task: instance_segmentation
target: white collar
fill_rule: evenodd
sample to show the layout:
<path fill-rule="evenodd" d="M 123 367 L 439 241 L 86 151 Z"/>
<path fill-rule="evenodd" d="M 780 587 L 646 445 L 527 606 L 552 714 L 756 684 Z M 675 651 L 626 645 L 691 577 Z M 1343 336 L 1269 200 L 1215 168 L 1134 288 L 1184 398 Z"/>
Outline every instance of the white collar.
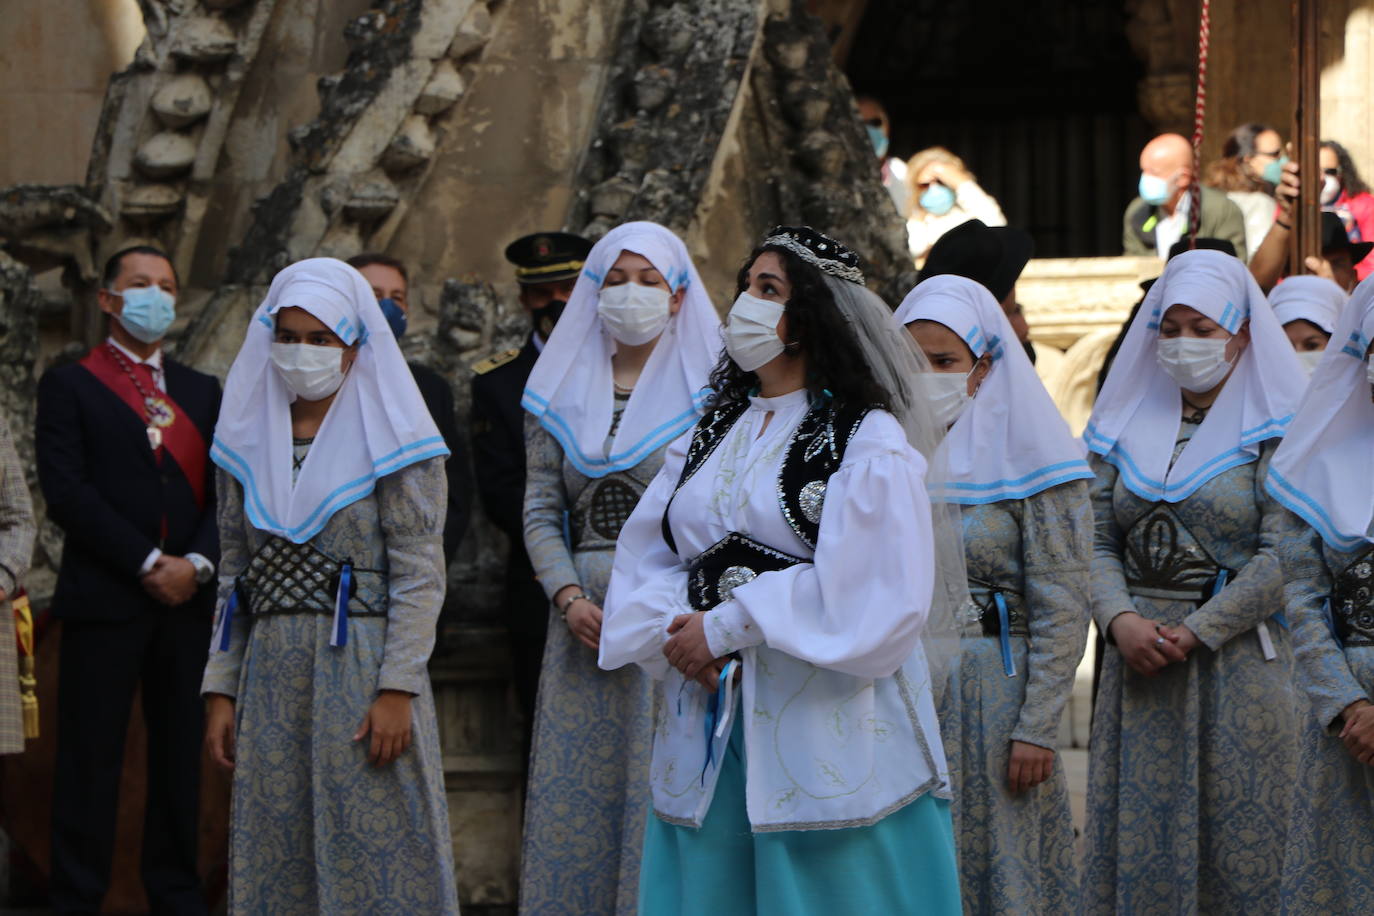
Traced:
<path fill-rule="evenodd" d="M 160 344 L 152 355 L 145 359 L 138 356 L 117 341 L 112 335 L 105 340 L 114 347 L 134 364 L 146 364 L 158 372 L 163 372 L 163 352 Z"/>

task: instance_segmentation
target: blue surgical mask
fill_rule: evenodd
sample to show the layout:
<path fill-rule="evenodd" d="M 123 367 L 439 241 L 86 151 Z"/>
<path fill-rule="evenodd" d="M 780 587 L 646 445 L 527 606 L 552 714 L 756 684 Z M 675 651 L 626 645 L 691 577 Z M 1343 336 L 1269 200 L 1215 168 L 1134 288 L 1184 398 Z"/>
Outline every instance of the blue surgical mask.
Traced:
<path fill-rule="evenodd" d="M 122 327 L 132 336 L 143 343 L 150 344 L 162 339 L 175 320 L 175 297 L 158 286 L 136 288 L 128 288 L 120 292 L 109 290 L 112 295 L 123 297 L 123 308 L 117 318 Z"/>
<path fill-rule="evenodd" d="M 1168 201 L 1173 191 L 1170 181 L 1147 173 L 1142 173 L 1138 185 L 1138 192 L 1143 201 L 1152 206 L 1159 206 Z"/>
<path fill-rule="evenodd" d="M 935 216 L 940 216 L 949 212 L 954 206 L 956 199 L 954 192 L 943 184 L 938 182 L 933 182 L 919 198 L 920 206 L 927 212 Z"/>
<path fill-rule="evenodd" d="M 1285 156 L 1280 156 L 1279 158 L 1271 161 L 1265 166 L 1261 173 L 1261 177 L 1267 182 L 1276 186 L 1280 184 L 1283 172 L 1283 168 L 1290 160 Z"/>
<path fill-rule="evenodd" d="M 886 157 L 889 147 L 889 139 L 880 126 L 866 125 L 867 132 L 876 154 L 880 159 Z"/>
<path fill-rule="evenodd" d="M 407 312 L 392 298 L 382 298 L 378 303 L 384 316 L 394 335 L 398 340 L 403 336 L 407 328 L 408 318 Z"/>

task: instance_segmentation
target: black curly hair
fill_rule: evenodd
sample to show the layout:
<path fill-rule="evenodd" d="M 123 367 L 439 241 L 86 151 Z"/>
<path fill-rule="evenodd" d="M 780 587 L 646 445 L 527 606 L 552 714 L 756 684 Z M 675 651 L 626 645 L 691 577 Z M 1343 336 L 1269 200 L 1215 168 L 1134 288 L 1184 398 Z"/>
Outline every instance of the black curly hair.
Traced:
<path fill-rule="evenodd" d="M 840 311 L 820 269 L 787 249 L 776 245 L 762 245 L 754 250 L 744 262 L 737 276 L 737 294 L 749 287 L 749 269 L 762 254 L 769 251 L 780 258 L 792 291 L 785 307 L 789 330 L 793 338 L 788 350 L 792 358 L 804 359 L 806 366 L 806 388 L 814 398 L 830 396 L 839 404 L 877 407 L 891 410 L 892 396 L 877 381 L 865 360 L 859 341 Z M 712 390 L 708 405 L 713 408 L 743 401 L 760 386 L 757 373 L 743 371 L 724 350 L 710 376 L 709 386 Z"/>

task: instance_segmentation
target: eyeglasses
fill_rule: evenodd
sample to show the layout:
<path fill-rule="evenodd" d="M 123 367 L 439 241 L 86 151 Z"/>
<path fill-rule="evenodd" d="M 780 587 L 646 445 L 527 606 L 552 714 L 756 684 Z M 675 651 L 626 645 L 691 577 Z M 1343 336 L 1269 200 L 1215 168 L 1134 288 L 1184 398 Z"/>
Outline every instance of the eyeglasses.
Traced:
<path fill-rule="evenodd" d="M 1338 167 L 1329 168 L 1323 169 L 1323 174 L 1334 177 L 1339 177 L 1340 173 L 1340 169 Z"/>
<path fill-rule="evenodd" d="M 883 125 L 883 119 L 880 117 L 865 119 L 864 123 L 868 126 L 877 128 L 881 128 Z"/>
<path fill-rule="evenodd" d="M 1260 157 L 1265 157 L 1273 159 L 1279 158 L 1281 154 L 1282 150 L 1264 151 L 1256 150 L 1253 156 Z"/>

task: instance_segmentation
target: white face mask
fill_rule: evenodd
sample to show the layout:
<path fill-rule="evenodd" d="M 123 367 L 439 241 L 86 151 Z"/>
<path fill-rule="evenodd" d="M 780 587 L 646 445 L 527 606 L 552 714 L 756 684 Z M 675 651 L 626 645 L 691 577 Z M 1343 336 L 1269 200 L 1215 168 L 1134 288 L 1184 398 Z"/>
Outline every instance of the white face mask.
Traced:
<path fill-rule="evenodd" d="M 1342 190 L 1340 180 L 1336 176 L 1330 175 L 1324 175 L 1322 189 L 1320 193 L 1320 203 L 1324 206 L 1329 206 L 1335 203 L 1340 196 Z"/>
<path fill-rule="evenodd" d="M 941 426 L 947 428 L 953 425 L 967 408 L 972 400 L 968 392 L 968 382 L 970 373 L 944 372 L 927 371 L 917 375 L 916 380 L 932 410 L 936 421 Z"/>
<path fill-rule="evenodd" d="M 1325 354 L 1324 350 L 1297 351 L 1298 359 L 1303 366 L 1309 378 Z"/>
<path fill-rule="evenodd" d="M 320 400 L 328 397 L 338 390 L 344 379 L 344 373 L 341 367 L 344 350 L 339 348 L 306 344 L 275 343 L 271 343 L 271 360 L 287 387 L 295 397 L 308 401 Z"/>
<path fill-rule="evenodd" d="M 1184 390 L 1197 393 L 1210 391 L 1222 382 L 1231 368 L 1231 363 L 1225 359 L 1225 349 L 1229 339 L 1214 339 L 1179 337 L 1175 338 L 1161 338 L 1158 342 L 1157 359 L 1164 371 Z"/>
<path fill-rule="evenodd" d="M 724 332 L 726 350 L 733 361 L 745 372 L 753 372 L 784 352 L 784 345 L 776 332 L 786 307 L 781 303 L 755 297 L 746 292 L 741 292 L 731 307 Z"/>
<path fill-rule="evenodd" d="M 631 281 L 619 285 L 603 288 L 599 293 L 597 310 L 606 328 L 616 341 L 631 346 L 641 345 L 652 341 L 662 333 L 670 317 L 670 294 L 665 288 L 646 286 Z"/>

